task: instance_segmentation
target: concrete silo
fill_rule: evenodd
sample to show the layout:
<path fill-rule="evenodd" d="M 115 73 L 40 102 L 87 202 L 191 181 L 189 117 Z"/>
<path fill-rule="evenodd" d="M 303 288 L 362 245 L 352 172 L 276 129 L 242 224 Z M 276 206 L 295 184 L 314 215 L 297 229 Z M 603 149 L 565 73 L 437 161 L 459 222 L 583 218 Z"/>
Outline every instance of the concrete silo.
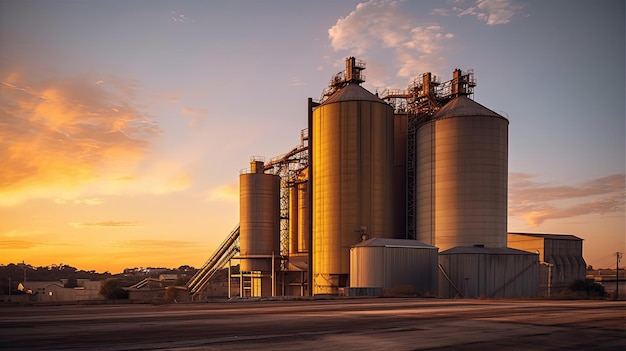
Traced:
<path fill-rule="evenodd" d="M 393 187 L 392 183 L 394 147 L 393 138 L 393 108 L 359 85 L 363 80 L 360 71 L 364 66 L 352 57 L 346 60 L 345 83 L 337 88 L 322 104 L 313 110 L 312 117 L 312 229 L 312 277 L 314 294 L 337 294 L 339 287 L 348 286 L 350 247 L 360 241 L 363 234 L 370 237 L 387 238 L 393 237 L 392 217 L 393 213 Z"/>
<path fill-rule="evenodd" d="M 266 296 L 273 295 L 272 278 L 278 261 L 280 238 L 280 203 L 279 199 L 280 189 L 280 176 L 264 173 L 264 161 L 252 159 L 250 171 L 240 174 L 240 268 L 242 275 L 249 274 L 251 291 L 244 294 L 252 296 Z"/>
<path fill-rule="evenodd" d="M 500 115 L 473 101 L 463 94 L 459 94 L 431 117 L 422 121 L 417 128 L 416 143 L 416 239 L 437 247 L 442 251 L 458 246 L 467 246 L 482 245 L 486 247 L 507 247 L 507 193 L 508 159 L 508 120 Z"/>

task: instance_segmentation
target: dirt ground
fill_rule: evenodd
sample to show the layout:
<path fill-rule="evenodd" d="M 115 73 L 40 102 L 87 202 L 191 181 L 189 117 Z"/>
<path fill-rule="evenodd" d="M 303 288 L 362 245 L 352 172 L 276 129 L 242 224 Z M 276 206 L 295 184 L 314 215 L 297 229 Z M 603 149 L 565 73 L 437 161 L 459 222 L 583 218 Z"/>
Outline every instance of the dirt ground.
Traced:
<path fill-rule="evenodd" d="M 231 301 L 159 305 L 101 305 L 13 306 L 0 303 L 0 349 L 5 350 L 314 350 L 561 350 L 626 350 L 626 303 L 609 301 L 475 300 L 460 300 L 370 298 L 352 299 L 296 301 Z"/>

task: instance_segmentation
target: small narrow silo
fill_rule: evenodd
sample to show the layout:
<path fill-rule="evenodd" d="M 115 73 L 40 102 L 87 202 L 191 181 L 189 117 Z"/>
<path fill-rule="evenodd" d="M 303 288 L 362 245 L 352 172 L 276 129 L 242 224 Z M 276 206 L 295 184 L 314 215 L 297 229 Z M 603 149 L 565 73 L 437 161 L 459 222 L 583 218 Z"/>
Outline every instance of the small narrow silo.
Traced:
<path fill-rule="evenodd" d="M 309 251 L 310 242 L 309 235 L 309 216 L 308 183 L 306 180 L 308 177 L 308 172 L 304 171 L 300 184 L 299 182 L 297 186 L 298 204 L 298 252 L 305 253 Z"/>
<path fill-rule="evenodd" d="M 348 57 L 346 69 L 346 84 L 333 93 L 330 97 L 314 110 L 312 116 L 312 208 L 313 294 L 337 294 L 339 287 L 347 287 L 350 270 L 350 247 L 360 241 L 363 233 L 371 237 L 388 238 L 393 237 L 392 219 L 393 215 L 393 159 L 394 153 L 393 132 L 393 108 L 358 84 L 363 82 L 357 60 Z"/>
<path fill-rule="evenodd" d="M 460 95 L 449 102 L 432 117 L 418 126 L 416 140 L 417 177 L 416 182 L 416 240 L 438 247 L 442 251 L 458 246 L 466 246 L 483 245 L 487 247 L 507 247 L 507 194 L 508 160 L 508 120 L 500 115 L 475 102 L 464 95 Z"/>
<path fill-rule="evenodd" d="M 299 253 L 299 219 L 300 215 L 299 213 L 300 205 L 299 192 L 298 185 L 296 184 L 289 187 L 289 251 L 289 255 L 293 255 Z"/>
<path fill-rule="evenodd" d="M 264 173 L 264 161 L 252 159 L 250 171 L 240 174 L 240 250 L 241 264 L 240 268 L 242 272 L 272 272 L 272 256 L 278 257 L 280 253 L 279 247 L 280 225 L 280 176 Z"/>

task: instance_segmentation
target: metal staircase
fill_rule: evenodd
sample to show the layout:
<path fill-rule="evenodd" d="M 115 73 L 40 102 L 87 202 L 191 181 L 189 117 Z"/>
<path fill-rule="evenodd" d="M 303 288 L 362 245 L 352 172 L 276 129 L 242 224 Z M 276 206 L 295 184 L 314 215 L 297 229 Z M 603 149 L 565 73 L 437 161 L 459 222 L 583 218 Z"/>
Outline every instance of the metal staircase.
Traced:
<path fill-rule="evenodd" d="M 220 269 L 233 257 L 239 252 L 239 243 L 240 227 L 238 224 L 231 232 L 230 234 L 214 253 L 198 271 L 189 281 L 186 286 L 192 299 L 201 293 L 215 273 Z"/>

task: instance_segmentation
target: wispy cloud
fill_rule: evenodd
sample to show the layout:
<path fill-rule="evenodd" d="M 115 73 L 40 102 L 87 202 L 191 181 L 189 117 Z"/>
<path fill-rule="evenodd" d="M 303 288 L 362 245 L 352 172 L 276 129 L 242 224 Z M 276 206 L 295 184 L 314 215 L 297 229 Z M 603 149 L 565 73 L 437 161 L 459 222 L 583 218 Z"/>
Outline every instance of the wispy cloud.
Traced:
<path fill-rule="evenodd" d="M 396 60 L 400 67 L 396 75 L 402 77 L 412 77 L 420 73 L 432 70 L 441 64 L 445 42 L 454 37 L 453 33 L 448 32 L 444 27 L 435 23 L 423 22 L 404 13 L 401 7 L 402 1 L 371 0 L 370 1 L 358 4 L 354 10 L 345 17 L 339 18 L 336 23 L 328 31 L 332 47 L 335 51 L 347 50 L 356 55 L 364 55 L 371 49 L 380 47 L 394 50 Z"/>
<path fill-rule="evenodd" d="M 104 199 L 102 198 L 93 198 L 75 199 L 59 198 L 55 200 L 55 203 L 64 205 L 67 204 L 73 204 L 80 205 L 82 204 L 87 205 L 99 205 L 104 203 Z"/>
<path fill-rule="evenodd" d="M 181 112 L 184 116 L 189 119 L 189 126 L 195 128 L 199 128 L 203 126 L 204 122 L 208 119 L 209 115 L 209 110 L 205 108 L 196 108 L 186 107 L 181 110 Z"/>
<path fill-rule="evenodd" d="M 0 240 L 0 249 L 29 249 L 40 245 L 39 243 L 30 241 L 22 240 Z"/>
<path fill-rule="evenodd" d="M 150 151 L 154 143 L 162 133 L 152 116 L 139 110 L 140 82 L 109 77 L 101 81 L 87 76 L 68 78 L 56 76 L 51 79 L 31 79 L 18 72 L 12 72 L 0 68 L 0 161 L 4 167 L 0 175 L 0 206 L 12 206 L 31 198 L 53 198 L 60 204 L 98 204 L 103 200 L 97 195 L 141 192 L 162 193 L 184 189 L 190 185 L 190 178 L 179 165 L 159 159 Z M 204 111 L 191 109 L 183 112 L 198 115 Z M 90 196 L 82 198 L 87 191 L 91 191 Z"/>
<path fill-rule="evenodd" d="M 576 185 L 564 185 L 544 183 L 535 181 L 536 175 L 517 173 L 512 173 L 509 177 L 509 215 L 522 219 L 532 226 L 538 226 L 548 220 L 574 217 L 589 214 L 623 213 L 625 208 L 624 204 L 625 174 L 616 174 L 586 181 Z"/>
<path fill-rule="evenodd" d="M 468 7 L 453 7 L 453 11 L 455 11 L 459 17 L 467 15 L 474 16 L 480 21 L 484 22 L 488 25 L 496 25 L 509 23 L 512 18 L 524 9 L 525 5 L 515 0 L 478 0 L 470 2 L 473 4 Z M 462 2 L 460 3 L 464 4 L 467 2 Z"/>
<path fill-rule="evenodd" d="M 122 240 L 120 241 L 114 241 L 110 243 L 111 246 L 116 247 L 126 248 L 141 249 L 163 249 L 186 248 L 194 245 L 194 243 L 186 241 L 164 240 Z"/>
<path fill-rule="evenodd" d="M 297 86 L 301 86 L 305 85 L 305 83 L 301 81 L 302 80 L 298 77 L 292 77 L 290 84 L 290 86 L 297 87 Z"/>
<path fill-rule="evenodd" d="M 102 228 L 111 227 L 124 228 L 128 228 L 141 227 L 141 224 L 139 222 L 121 221 L 102 221 L 100 222 L 74 222 L 68 223 L 72 226 L 76 228 L 98 228 L 98 227 Z"/>
<path fill-rule="evenodd" d="M 239 187 L 238 183 L 231 183 L 229 184 L 225 184 L 209 190 L 207 198 L 208 201 L 227 201 L 232 202 L 239 201 L 240 194 L 239 193 Z"/>

